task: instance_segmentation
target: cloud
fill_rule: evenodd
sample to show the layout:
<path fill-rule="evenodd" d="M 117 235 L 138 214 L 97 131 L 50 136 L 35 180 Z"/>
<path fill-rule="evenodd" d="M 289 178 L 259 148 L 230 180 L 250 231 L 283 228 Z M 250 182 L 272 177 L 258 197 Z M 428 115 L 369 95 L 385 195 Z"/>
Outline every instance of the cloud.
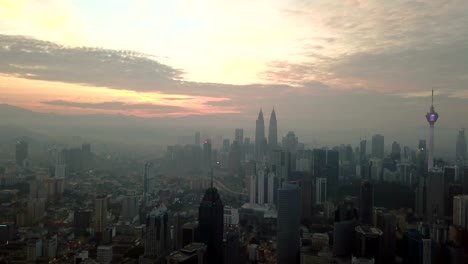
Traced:
<path fill-rule="evenodd" d="M 0 59 L 2 63 L 0 67 L 1 73 L 28 79 L 55 81 L 106 87 L 116 89 L 142 91 L 162 91 L 167 92 L 177 84 L 181 78 L 182 71 L 157 62 L 151 56 L 131 51 L 120 51 L 96 48 L 78 47 L 69 47 L 50 42 L 19 36 L 0 35 Z"/>
<path fill-rule="evenodd" d="M 183 110 L 185 108 L 175 106 L 161 105 L 152 104 L 148 103 L 137 103 L 131 104 L 124 102 L 113 101 L 109 102 L 88 103 L 82 102 L 75 102 L 60 100 L 53 100 L 51 101 L 45 101 L 40 103 L 51 105 L 60 106 L 89 109 L 110 110 L 142 110 L 149 111 L 153 113 L 163 113 L 179 111 Z"/>

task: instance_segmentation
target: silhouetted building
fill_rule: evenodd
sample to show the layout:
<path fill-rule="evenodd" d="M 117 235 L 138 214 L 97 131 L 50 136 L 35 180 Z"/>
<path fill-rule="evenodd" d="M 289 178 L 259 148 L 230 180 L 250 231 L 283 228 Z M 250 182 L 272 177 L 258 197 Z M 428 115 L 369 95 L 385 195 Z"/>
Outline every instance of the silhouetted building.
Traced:
<path fill-rule="evenodd" d="M 207 189 L 199 207 L 199 228 L 200 240 L 207 245 L 208 263 L 223 263 L 222 250 L 223 235 L 224 225 L 223 221 L 224 211 L 224 207 L 218 192 L 216 188 L 212 187 Z"/>
<path fill-rule="evenodd" d="M 187 245 L 178 251 L 172 252 L 166 259 L 168 264 L 208 264 L 211 262 L 207 262 L 207 246 L 203 243 L 194 243 Z"/>
<path fill-rule="evenodd" d="M 327 188 L 328 190 L 327 178 L 323 177 L 318 177 L 317 179 L 316 177 L 316 182 L 315 187 L 316 185 L 316 204 L 319 205 L 320 205 L 326 202 L 327 200 Z"/>
<path fill-rule="evenodd" d="M 275 110 L 273 108 L 270 118 L 269 126 L 268 143 L 269 151 L 273 150 L 273 149 L 277 148 L 278 144 L 277 127 L 277 122 Z"/>
<path fill-rule="evenodd" d="M 394 161 L 400 161 L 401 159 L 401 149 L 400 144 L 398 144 L 395 140 L 392 144 L 391 160 L 392 159 Z"/>
<path fill-rule="evenodd" d="M 353 256 L 358 257 L 356 258 L 374 259 L 376 263 L 381 263 L 380 259 L 381 251 L 381 247 L 382 231 L 375 227 L 370 227 L 366 225 L 362 226 L 357 226 L 355 229 L 356 234 L 355 235 L 355 248 Z"/>
<path fill-rule="evenodd" d="M 241 147 L 237 140 L 235 140 L 231 145 L 229 153 L 229 169 L 231 173 L 236 174 L 240 174 L 241 168 L 241 158 L 242 152 Z"/>
<path fill-rule="evenodd" d="M 24 165 L 24 161 L 28 158 L 28 143 L 25 141 L 18 141 L 16 144 L 15 159 L 16 157 L 16 165 L 21 167 Z"/>
<path fill-rule="evenodd" d="M 91 211 L 87 211 L 75 210 L 74 213 L 74 222 L 75 236 L 84 235 L 90 227 L 91 219 Z"/>
<path fill-rule="evenodd" d="M 372 184 L 368 181 L 363 181 L 361 185 L 360 192 L 360 200 L 359 198 L 360 206 L 359 210 L 360 212 L 360 221 L 361 225 L 371 225 L 372 223 L 372 219 L 373 219 L 372 215 L 374 203 L 374 190 Z"/>
<path fill-rule="evenodd" d="M 384 158 L 384 136 L 379 134 L 377 134 L 372 137 L 372 152 L 371 154 L 373 158 L 377 158 L 382 159 Z"/>
<path fill-rule="evenodd" d="M 205 172 L 209 172 L 211 170 L 212 164 L 212 146 L 211 141 L 210 139 L 206 139 L 203 144 L 203 169 Z"/>
<path fill-rule="evenodd" d="M 278 191 L 278 202 L 277 237 L 277 264 L 285 264 L 294 263 L 298 260 L 300 238 L 299 234 L 300 220 L 299 216 L 300 212 L 300 196 L 298 184 L 291 182 L 286 182 Z"/>
<path fill-rule="evenodd" d="M 440 170 L 435 170 L 433 169 L 429 171 L 428 176 L 426 182 L 426 218 L 429 222 L 433 222 L 439 219 L 443 219 L 445 214 L 445 208 L 444 210 L 445 202 L 444 200 L 445 196 L 445 186 L 446 182 L 444 178 L 444 172 Z"/>
<path fill-rule="evenodd" d="M 396 216 L 383 210 L 384 211 L 377 211 L 376 220 L 376 226 L 383 232 L 381 240 L 381 251 L 380 249 L 381 254 L 380 258 L 382 263 L 386 263 L 391 264 L 395 263 L 396 247 Z"/>
<path fill-rule="evenodd" d="M 162 209 L 157 210 L 152 212 L 147 216 L 145 224 L 144 257 L 153 260 L 157 263 L 164 263 L 165 258 L 170 250 L 170 239 L 168 217 L 167 211 Z"/>
<path fill-rule="evenodd" d="M 312 217 L 312 209 L 315 203 L 314 190 L 314 183 L 312 179 L 304 179 L 299 182 L 300 186 L 301 202 L 301 219 L 308 219 Z"/>
<path fill-rule="evenodd" d="M 457 137 L 456 144 L 456 160 L 459 165 L 465 165 L 467 160 L 467 147 L 465 133 L 464 129 L 461 129 Z"/>
<path fill-rule="evenodd" d="M 468 230 L 468 195 L 458 195 L 453 198 L 453 225 L 466 229 L 464 230 Z"/>
<path fill-rule="evenodd" d="M 263 161 L 264 159 L 266 149 L 266 143 L 265 130 L 264 119 L 262 110 L 261 108 L 258 117 L 256 121 L 255 145 L 255 160 L 258 161 Z"/>
<path fill-rule="evenodd" d="M 353 246 L 354 242 L 355 228 L 357 225 L 357 210 L 354 205 L 353 201 L 349 198 L 346 198 L 343 202 L 338 205 L 335 213 L 335 217 L 333 233 L 333 254 L 336 256 L 341 256 L 343 257 L 352 255 Z"/>
<path fill-rule="evenodd" d="M 107 226 L 108 200 L 107 196 L 99 196 L 95 199 L 94 224 L 94 228 L 95 232 L 102 235 L 102 234 L 106 227 Z"/>
<path fill-rule="evenodd" d="M 182 227 L 182 247 L 184 247 L 188 245 L 197 241 L 200 241 L 199 229 L 198 222 L 188 222 L 190 223 L 185 223 Z"/>

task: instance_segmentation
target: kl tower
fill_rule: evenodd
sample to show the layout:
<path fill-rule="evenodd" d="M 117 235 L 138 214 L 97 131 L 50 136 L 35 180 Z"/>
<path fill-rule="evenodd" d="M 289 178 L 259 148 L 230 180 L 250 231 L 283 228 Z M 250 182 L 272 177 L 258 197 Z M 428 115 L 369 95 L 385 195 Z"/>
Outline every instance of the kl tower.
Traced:
<path fill-rule="evenodd" d="M 431 111 L 426 114 L 426 118 L 429 124 L 429 134 L 428 155 L 428 170 L 431 170 L 433 167 L 434 158 L 433 160 L 434 141 L 434 125 L 438 119 L 439 116 L 437 112 L 435 112 L 434 105 L 433 106 L 434 98 L 433 100 L 434 95 L 434 91 L 432 89 L 432 101 L 431 105 L 430 110 Z"/>

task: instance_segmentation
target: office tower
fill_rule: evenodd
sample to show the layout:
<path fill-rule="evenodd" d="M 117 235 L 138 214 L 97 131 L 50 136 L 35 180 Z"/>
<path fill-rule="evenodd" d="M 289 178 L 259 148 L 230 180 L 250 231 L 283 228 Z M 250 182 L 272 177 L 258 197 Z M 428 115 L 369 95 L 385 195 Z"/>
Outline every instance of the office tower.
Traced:
<path fill-rule="evenodd" d="M 270 171 L 269 170 L 267 175 L 266 182 L 266 187 L 267 191 L 266 196 L 266 203 L 270 205 L 275 205 L 277 202 L 277 191 L 279 184 L 279 183 L 276 176 L 274 172 Z"/>
<path fill-rule="evenodd" d="M 426 140 L 419 140 L 417 153 L 416 154 L 416 158 L 417 162 L 416 167 L 418 176 L 426 176 L 427 172 L 427 155 Z"/>
<path fill-rule="evenodd" d="M 372 214 L 374 203 L 374 190 L 372 184 L 368 181 L 363 181 L 361 184 L 360 192 L 360 196 L 359 200 L 360 206 L 359 211 L 360 209 L 360 221 L 361 225 L 371 225 L 372 223 L 372 218 L 373 220 Z"/>
<path fill-rule="evenodd" d="M 244 130 L 241 128 L 236 128 L 235 131 L 235 139 L 239 144 L 243 144 L 244 140 Z"/>
<path fill-rule="evenodd" d="M 448 219 L 449 218 L 453 216 L 453 199 L 455 196 L 462 195 L 463 193 L 463 189 L 461 184 L 455 183 L 447 183 L 445 189 L 445 193 L 444 197 L 445 205 L 444 207 L 445 211 L 445 215 Z"/>
<path fill-rule="evenodd" d="M 107 226 L 108 199 L 107 196 L 102 195 L 104 196 L 100 196 L 96 197 L 95 201 L 94 224 L 95 232 L 101 235 Z"/>
<path fill-rule="evenodd" d="M 308 219 L 312 217 L 312 209 L 315 202 L 314 195 L 314 184 L 312 180 L 313 179 L 304 179 L 299 182 L 300 186 L 301 202 L 301 219 Z"/>
<path fill-rule="evenodd" d="M 0 222 L 0 244 L 4 244 L 10 241 L 15 241 L 18 237 L 19 239 L 18 232 L 18 228 L 14 223 L 10 222 L 4 223 L 5 222 Z"/>
<path fill-rule="evenodd" d="M 194 243 L 187 245 L 178 251 L 172 252 L 166 259 L 168 264 L 208 264 L 206 255 L 207 249 L 206 244 L 202 243 Z"/>
<path fill-rule="evenodd" d="M 205 173 L 210 171 L 212 166 L 212 146 L 211 141 L 210 139 L 206 139 L 203 144 L 203 169 L 205 172 Z"/>
<path fill-rule="evenodd" d="M 355 207 L 352 197 L 346 197 L 344 201 L 338 205 L 335 214 L 333 236 L 333 254 L 336 256 L 347 256 L 351 255 L 354 241 L 351 239 L 354 235 L 357 222 L 357 210 Z"/>
<path fill-rule="evenodd" d="M 26 257 L 27 263 L 36 263 L 37 258 L 41 257 L 42 255 L 42 250 L 43 244 L 41 239 L 39 238 L 31 238 L 33 239 L 29 239 L 26 244 Z"/>
<path fill-rule="evenodd" d="M 445 182 L 444 172 L 441 170 L 437 170 L 433 169 L 429 171 L 426 182 L 426 218 L 429 222 L 433 222 L 444 217 L 445 210 L 444 207 L 445 203 L 444 201 L 446 180 Z"/>
<path fill-rule="evenodd" d="M 74 221 L 73 223 L 75 236 L 77 236 L 84 235 L 90 227 L 91 219 L 91 211 L 79 210 L 75 210 L 74 213 Z"/>
<path fill-rule="evenodd" d="M 360 168 L 360 173 L 361 178 L 365 178 L 367 174 L 366 172 L 367 154 L 367 142 L 365 139 L 360 141 L 360 149 L 359 147 L 360 153 L 359 158 L 360 160 L 360 164 L 359 162 Z"/>
<path fill-rule="evenodd" d="M 223 246 L 223 263 L 226 264 L 239 264 L 240 258 L 240 236 L 239 231 L 238 229 L 233 227 L 234 228 L 227 228 L 225 232 L 224 231 Z"/>
<path fill-rule="evenodd" d="M 384 158 L 384 136 L 379 134 L 377 134 L 372 137 L 372 157 L 382 159 Z"/>
<path fill-rule="evenodd" d="M 273 171 L 280 182 L 286 181 L 289 179 L 289 175 L 291 171 L 291 154 L 292 153 L 277 149 L 271 152 L 271 156 L 270 160 L 272 171 Z"/>
<path fill-rule="evenodd" d="M 400 144 L 398 144 L 395 140 L 392 144 L 391 160 L 392 159 L 394 161 L 400 161 L 401 159 L 401 149 Z"/>
<path fill-rule="evenodd" d="M 222 152 L 224 153 L 228 153 L 230 150 L 231 144 L 229 139 L 223 139 L 222 148 Z"/>
<path fill-rule="evenodd" d="M 468 229 L 468 195 L 459 195 L 454 197 L 453 198 L 453 225 L 463 228 L 466 230 Z"/>
<path fill-rule="evenodd" d="M 223 259 L 222 254 L 222 246 L 224 226 L 223 219 L 224 221 L 224 207 L 219 194 L 216 188 L 212 187 L 207 189 L 201 202 L 199 208 L 199 228 L 200 240 L 207 245 L 208 263 L 222 263 Z"/>
<path fill-rule="evenodd" d="M 144 254 L 145 258 L 153 259 L 158 263 L 169 253 L 170 247 L 170 238 L 168 218 L 168 214 L 166 210 L 161 208 L 151 212 L 146 218 L 145 226 L 144 249 Z"/>
<path fill-rule="evenodd" d="M 465 133 L 464 129 L 461 129 L 457 137 L 456 144 L 456 158 L 457 164 L 461 165 L 465 165 L 467 160 L 467 147 Z"/>
<path fill-rule="evenodd" d="M 433 102 L 434 92 L 432 89 L 432 101 L 431 105 L 430 110 L 426 115 L 426 118 L 430 126 L 429 127 L 429 135 L 428 139 L 429 143 L 428 150 L 428 163 L 427 161 L 428 170 L 431 170 L 433 167 L 434 159 L 433 155 L 434 149 L 434 126 L 439 116 L 437 112 L 436 113 L 434 107 Z"/>
<path fill-rule="evenodd" d="M 326 177 L 326 150 L 322 149 L 314 149 L 313 151 L 312 164 L 312 168 L 313 176 L 316 177 Z"/>
<path fill-rule="evenodd" d="M 81 148 L 82 162 L 83 168 L 88 169 L 90 169 L 92 165 L 93 159 L 93 155 L 91 151 L 91 144 L 87 143 L 83 143 Z"/>
<path fill-rule="evenodd" d="M 339 169 L 340 171 L 339 164 L 339 152 L 334 150 L 327 150 L 326 157 L 326 169 L 327 185 L 328 183 L 327 189 L 327 193 L 328 197 L 332 199 L 336 199 L 338 194 L 338 189 L 339 181 L 338 183 L 339 175 Z"/>
<path fill-rule="evenodd" d="M 316 204 L 319 205 L 320 205 L 326 202 L 327 200 L 327 178 L 323 177 L 317 177 L 316 180 Z"/>
<path fill-rule="evenodd" d="M 21 167 L 24 165 L 24 161 L 28 158 L 28 143 L 25 141 L 18 141 L 16 144 L 16 150 L 15 154 L 16 160 L 16 165 Z"/>
<path fill-rule="evenodd" d="M 242 153 L 241 146 L 237 140 L 235 140 L 231 145 L 229 153 L 229 169 L 231 173 L 236 174 L 240 174 L 241 170 L 241 157 Z"/>
<path fill-rule="evenodd" d="M 265 130 L 264 119 L 262 110 L 261 108 L 258 117 L 256 121 L 256 125 L 255 144 L 255 160 L 258 161 L 262 162 L 264 158 L 266 145 L 265 142 L 266 141 L 265 134 Z"/>
<path fill-rule="evenodd" d="M 122 220 L 131 221 L 133 220 L 138 213 L 138 198 L 135 194 L 131 194 L 129 195 L 124 195 L 122 199 L 122 211 L 121 216 Z"/>
<path fill-rule="evenodd" d="M 300 194 L 298 185 L 293 182 L 286 182 L 278 191 L 278 202 L 277 235 L 277 264 L 283 264 L 296 263 L 299 251 L 300 239 L 299 229 L 300 225 Z"/>
<path fill-rule="evenodd" d="M 113 255 L 113 251 L 112 253 L 113 247 L 110 245 L 101 245 L 97 247 L 97 259 L 98 263 L 106 264 L 111 263 Z"/>
<path fill-rule="evenodd" d="M 379 229 L 374 227 L 370 227 L 366 225 L 362 226 L 357 226 L 355 229 L 355 239 L 356 239 L 354 252 L 353 257 L 366 259 L 370 260 L 374 259 L 375 263 L 382 263 L 380 258 L 381 254 L 381 245 L 382 231 Z"/>
<path fill-rule="evenodd" d="M 261 167 L 257 169 L 257 203 L 261 205 L 265 204 L 266 188 L 267 184 L 266 183 L 266 178 L 265 171 L 266 171 L 264 167 Z"/>
<path fill-rule="evenodd" d="M 269 128 L 268 143 L 269 149 L 270 151 L 274 149 L 278 146 L 277 127 L 277 123 L 276 114 L 274 108 L 273 109 L 270 117 Z"/>
<path fill-rule="evenodd" d="M 187 222 L 189 223 L 185 223 L 182 227 L 182 247 L 184 247 L 197 241 L 200 239 L 199 228 L 198 222 Z"/>
<path fill-rule="evenodd" d="M 200 146 L 201 144 L 201 137 L 200 132 L 195 132 L 194 141 L 195 146 Z"/>
<path fill-rule="evenodd" d="M 376 218 L 376 226 L 383 232 L 382 236 L 382 240 L 381 259 L 382 263 L 386 263 L 391 264 L 395 263 L 396 238 L 396 215 L 389 213 L 384 210 L 378 210 Z"/>

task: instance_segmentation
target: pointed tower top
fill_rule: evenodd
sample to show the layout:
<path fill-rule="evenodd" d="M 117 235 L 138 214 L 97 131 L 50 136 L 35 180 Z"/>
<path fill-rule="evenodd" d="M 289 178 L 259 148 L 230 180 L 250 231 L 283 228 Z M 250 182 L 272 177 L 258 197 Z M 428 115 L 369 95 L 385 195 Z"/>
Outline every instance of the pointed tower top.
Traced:
<path fill-rule="evenodd" d="M 272 118 L 276 119 L 276 115 L 274 107 L 273 108 L 271 115 L 271 119 Z"/>
<path fill-rule="evenodd" d="M 432 88 L 432 101 L 431 105 L 433 105 L 434 101 L 434 91 Z"/>
<path fill-rule="evenodd" d="M 260 108 L 260 113 L 259 111 L 258 119 L 263 119 L 263 115 L 262 108 Z"/>

